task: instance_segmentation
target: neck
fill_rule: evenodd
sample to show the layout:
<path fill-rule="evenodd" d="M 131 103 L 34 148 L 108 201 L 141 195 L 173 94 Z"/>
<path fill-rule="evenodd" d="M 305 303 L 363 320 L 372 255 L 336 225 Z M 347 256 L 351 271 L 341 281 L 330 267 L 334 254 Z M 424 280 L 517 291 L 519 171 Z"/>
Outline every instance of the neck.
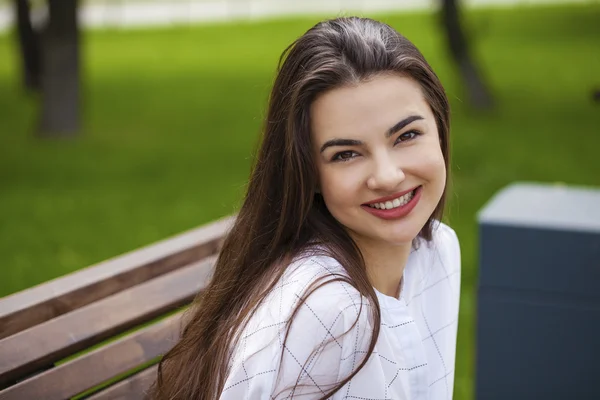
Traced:
<path fill-rule="evenodd" d="M 411 249 L 412 243 L 393 244 L 378 242 L 355 238 L 357 244 L 363 255 L 369 279 L 373 287 L 383 294 L 396 298 L 399 296 L 400 284 Z"/>

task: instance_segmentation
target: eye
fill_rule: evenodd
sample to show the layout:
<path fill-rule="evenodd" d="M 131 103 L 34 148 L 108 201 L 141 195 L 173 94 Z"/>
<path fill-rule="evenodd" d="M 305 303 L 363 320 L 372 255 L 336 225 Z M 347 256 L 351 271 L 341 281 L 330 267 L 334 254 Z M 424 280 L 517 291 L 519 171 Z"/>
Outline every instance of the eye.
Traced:
<path fill-rule="evenodd" d="M 347 161 L 352 159 L 353 158 L 359 154 L 354 151 L 348 150 L 346 151 L 338 152 L 332 157 L 332 161 Z"/>
<path fill-rule="evenodd" d="M 399 135 L 395 143 L 403 142 L 411 140 L 421 135 L 421 132 L 415 130 L 411 130 L 406 132 Z"/>

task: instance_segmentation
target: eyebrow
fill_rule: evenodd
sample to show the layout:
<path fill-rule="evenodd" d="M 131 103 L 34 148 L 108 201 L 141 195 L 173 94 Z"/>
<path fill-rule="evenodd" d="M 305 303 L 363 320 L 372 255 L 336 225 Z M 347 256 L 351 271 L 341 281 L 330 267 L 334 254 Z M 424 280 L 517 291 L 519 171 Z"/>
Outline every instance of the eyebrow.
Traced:
<path fill-rule="evenodd" d="M 411 123 L 415 121 L 425 119 L 421 116 L 417 115 L 412 115 L 400 121 L 390 128 L 389 128 L 385 134 L 385 137 L 388 138 L 402 129 Z M 333 139 L 324 143 L 320 150 L 320 154 L 326 149 L 330 147 L 337 146 L 358 146 L 363 144 L 363 142 L 359 140 L 351 139 Z"/>
<path fill-rule="evenodd" d="M 386 132 L 386 138 L 388 138 L 402 129 L 411 123 L 418 120 L 422 120 L 425 119 L 421 116 L 417 115 L 412 115 L 400 121 L 392 127 Z"/>

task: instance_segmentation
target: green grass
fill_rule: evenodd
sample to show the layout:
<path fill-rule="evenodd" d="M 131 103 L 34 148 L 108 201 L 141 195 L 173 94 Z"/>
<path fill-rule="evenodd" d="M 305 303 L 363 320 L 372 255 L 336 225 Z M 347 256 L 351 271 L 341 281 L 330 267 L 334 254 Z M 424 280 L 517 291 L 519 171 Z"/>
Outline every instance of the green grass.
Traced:
<path fill-rule="evenodd" d="M 24 95 L 19 87 L 18 62 L 11 36 L 0 36 L 0 289 L 0 297 L 147 244 L 233 212 L 239 203 L 260 129 L 266 99 L 280 51 L 316 21 L 310 18 L 254 23 L 131 31 L 109 30 L 84 33 L 85 106 L 83 135 L 75 141 L 37 140 L 33 136 L 36 120 L 35 99 Z M 514 181 L 526 180 L 600 186 L 600 105 L 591 102 L 591 90 L 600 86 L 600 4 L 472 11 L 467 14 L 468 27 L 475 37 L 474 45 L 498 101 L 493 112 L 479 113 L 468 109 L 460 83 L 447 56 L 435 17 L 424 14 L 387 15 L 379 17 L 396 27 L 420 47 L 443 81 L 451 98 L 453 110 L 452 142 L 454 182 L 448 219 L 460 237 L 463 255 L 463 289 L 457 363 L 455 399 L 472 399 L 477 234 L 476 213 L 497 190 Z"/>

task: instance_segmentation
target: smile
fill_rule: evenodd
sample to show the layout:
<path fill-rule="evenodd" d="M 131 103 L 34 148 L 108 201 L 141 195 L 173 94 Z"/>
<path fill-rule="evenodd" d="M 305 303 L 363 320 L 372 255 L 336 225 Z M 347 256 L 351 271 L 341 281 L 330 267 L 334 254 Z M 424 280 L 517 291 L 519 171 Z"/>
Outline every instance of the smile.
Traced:
<path fill-rule="evenodd" d="M 422 186 L 418 186 L 418 187 L 410 191 L 391 197 L 379 199 L 381 201 L 376 201 L 366 204 L 360 205 L 364 210 L 377 217 L 388 220 L 401 218 L 409 214 L 419 202 L 422 191 Z"/>
<path fill-rule="evenodd" d="M 373 208 L 380 209 L 391 209 L 403 206 L 406 204 L 414 197 L 416 189 L 404 195 L 390 201 L 376 203 L 372 204 L 368 204 L 368 206 Z"/>

